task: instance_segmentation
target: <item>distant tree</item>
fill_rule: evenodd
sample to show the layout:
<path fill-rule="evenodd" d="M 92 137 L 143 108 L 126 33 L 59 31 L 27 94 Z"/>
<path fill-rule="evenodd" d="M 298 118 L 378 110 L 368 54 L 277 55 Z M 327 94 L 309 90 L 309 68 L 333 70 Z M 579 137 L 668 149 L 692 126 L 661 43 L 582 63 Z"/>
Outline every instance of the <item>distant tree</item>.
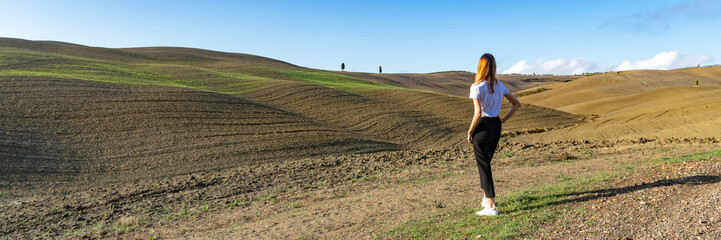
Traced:
<path fill-rule="evenodd" d="M 696 86 L 700 85 L 699 84 L 699 80 L 696 80 Z"/>
<path fill-rule="evenodd" d="M 343 63 L 342 62 L 341 67 L 341 68 L 343 72 L 345 68 L 345 64 Z"/>
<path fill-rule="evenodd" d="M 382 66 L 379 66 L 379 73 L 382 73 Z"/>

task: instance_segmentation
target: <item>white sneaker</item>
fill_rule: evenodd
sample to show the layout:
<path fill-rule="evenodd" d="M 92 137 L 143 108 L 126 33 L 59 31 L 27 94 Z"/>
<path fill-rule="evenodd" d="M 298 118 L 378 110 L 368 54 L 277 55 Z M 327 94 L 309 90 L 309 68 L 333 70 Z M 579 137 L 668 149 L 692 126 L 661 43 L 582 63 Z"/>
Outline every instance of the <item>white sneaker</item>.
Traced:
<path fill-rule="evenodd" d="M 489 203 L 485 198 L 482 200 L 481 206 L 484 208 L 490 208 Z"/>
<path fill-rule="evenodd" d="M 495 216 L 499 214 L 498 210 L 494 208 L 495 209 L 489 208 L 484 208 L 484 209 L 477 212 L 476 213 L 477 215 L 482 216 Z"/>

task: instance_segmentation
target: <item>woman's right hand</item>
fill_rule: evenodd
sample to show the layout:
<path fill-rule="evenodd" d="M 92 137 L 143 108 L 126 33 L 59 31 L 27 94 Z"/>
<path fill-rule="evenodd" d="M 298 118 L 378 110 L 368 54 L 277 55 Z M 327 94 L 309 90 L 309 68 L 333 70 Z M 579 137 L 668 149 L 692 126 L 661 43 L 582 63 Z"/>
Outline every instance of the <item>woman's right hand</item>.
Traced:
<path fill-rule="evenodd" d="M 472 144 L 472 139 L 473 137 L 471 132 L 470 131 L 467 135 L 467 137 L 468 143 Z"/>

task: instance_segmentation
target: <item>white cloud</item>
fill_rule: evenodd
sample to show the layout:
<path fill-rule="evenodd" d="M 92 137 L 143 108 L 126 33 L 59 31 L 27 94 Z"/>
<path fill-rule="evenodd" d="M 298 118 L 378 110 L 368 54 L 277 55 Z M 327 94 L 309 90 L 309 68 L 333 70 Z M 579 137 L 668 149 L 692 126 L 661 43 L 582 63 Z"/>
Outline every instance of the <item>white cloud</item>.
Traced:
<path fill-rule="evenodd" d="M 543 61 L 543 59 L 539 59 L 534 62 L 529 64 L 527 61 L 523 60 L 520 61 L 501 73 L 505 74 L 515 73 L 526 74 L 530 74 L 534 73 L 541 74 L 549 73 L 565 75 L 576 74 L 593 71 L 598 68 L 594 63 L 586 61 L 581 58 L 572 60 L 558 59 Z"/>
<path fill-rule="evenodd" d="M 659 53 L 650 59 L 635 61 L 624 60 L 621 64 L 604 67 L 598 67 L 597 63 L 586 61 L 582 58 L 578 58 L 573 60 L 557 59 L 546 61 L 539 59 L 531 63 L 525 60 L 521 60 L 506 70 L 501 73 L 505 74 L 517 73 L 522 74 L 546 74 L 548 73 L 560 75 L 564 75 L 579 74 L 593 72 L 620 71 L 639 69 L 651 69 L 664 70 L 697 66 L 711 61 L 712 57 L 706 54 L 698 55 L 684 55 L 677 51 L 668 51 Z"/>
<path fill-rule="evenodd" d="M 669 51 L 667 52 L 662 52 L 650 59 L 632 62 L 627 60 L 618 65 L 613 68 L 616 71 L 620 71 L 636 69 L 664 69 L 662 70 L 670 69 L 688 67 L 696 66 L 700 64 L 711 60 L 711 55 L 691 55 L 689 56 L 683 55 L 678 51 Z"/>

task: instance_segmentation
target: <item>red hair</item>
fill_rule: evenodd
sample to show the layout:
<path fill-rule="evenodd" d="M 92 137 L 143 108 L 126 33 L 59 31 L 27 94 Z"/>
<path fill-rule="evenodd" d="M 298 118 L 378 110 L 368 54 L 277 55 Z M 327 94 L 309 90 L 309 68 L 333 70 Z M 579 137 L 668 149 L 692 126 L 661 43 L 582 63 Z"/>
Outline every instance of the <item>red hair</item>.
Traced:
<path fill-rule="evenodd" d="M 488 80 L 490 85 L 489 86 L 491 93 L 494 93 L 494 86 L 497 82 L 496 75 L 496 65 L 495 58 L 490 53 L 486 53 L 482 55 L 479 61 L 477 73 L 476 72 L 474 83 L 475 84 Z"/>

